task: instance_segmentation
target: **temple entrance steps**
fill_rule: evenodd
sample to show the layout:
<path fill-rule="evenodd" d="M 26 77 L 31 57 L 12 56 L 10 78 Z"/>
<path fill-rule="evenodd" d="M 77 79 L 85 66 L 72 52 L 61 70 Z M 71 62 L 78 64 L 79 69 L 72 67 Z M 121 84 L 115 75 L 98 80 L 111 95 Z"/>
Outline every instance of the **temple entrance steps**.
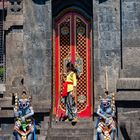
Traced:
<path fill-rule="evenodd" d="M 7 117 L 5 118 L 10 117 L 10 118 L 14 117 L 13 107 L 14 107 L 12 104 L 12 98 L 10 97 L 3 97 L 5 98 L 0 98 L 0 118 L 3 118 Z"/>
<path fill-rule="evenodd" d="M 0 140 L 15 140 L 14 136 L 13 135 L 14 121 L 14 119 L 10 117 L 6 117 L 8 118 L 0 118 L 0 122 L 1 120 L 2 124 L 0 124 Z M 3 115 L 5 112 L 5 114 L 8 112 L 4 111 L 0 111 L 0 115 L 2 113 L 3 114 L 1 116 L 5 116 Z"/>
<path fill-rule="evenodd" d="M 49 128 L 47 132 L 47 136 L 45 140 L 93 140 L 94 138 L 94 122 L 90 120 L 79 120 L 76 124 L 69 122 L 57 122 L 53 121 L 50 128 Z"/>

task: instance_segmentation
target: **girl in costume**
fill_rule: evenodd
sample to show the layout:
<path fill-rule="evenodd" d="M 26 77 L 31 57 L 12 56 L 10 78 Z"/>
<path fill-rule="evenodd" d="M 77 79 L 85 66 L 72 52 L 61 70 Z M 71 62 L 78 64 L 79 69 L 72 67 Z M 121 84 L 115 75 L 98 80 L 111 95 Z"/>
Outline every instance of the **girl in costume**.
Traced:
<path fill-rule="evenodd" d="M 66 115 L 67 119 L 65 119 L 73 122 L 77 122 L 77 107 L 75 101 L 76 88 L 77 82 L 77 71 L 74 66 L 70 61 L 66 66 L 67 68 L 67 76 L 65 81 L 63 85 L 63 89 L 62 96 L 64 98 L 64 102 L 66 107 Z"/>

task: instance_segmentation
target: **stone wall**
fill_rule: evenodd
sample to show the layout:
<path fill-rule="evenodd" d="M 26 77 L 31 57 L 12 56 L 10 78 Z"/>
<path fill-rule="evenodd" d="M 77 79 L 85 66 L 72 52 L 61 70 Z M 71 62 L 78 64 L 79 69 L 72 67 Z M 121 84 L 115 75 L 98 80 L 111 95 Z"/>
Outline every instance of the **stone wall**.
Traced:
<path fill-rule="evenodd" d="M 98 97 L 104 95 L 105 83 L 105 67 L 107 66 L 108 75 L 109 79 L 109 91 L 112 92 L 116 91 L 116 84 L 118 77 L 119 71 L 121 68 L 121 61 L 120 38 L 120 11 L 119 6 L 120 8 L 119 2 L 116 0 L 102 0 L 99 2 L 94 0 L 93 3 L 93 24 L 94 22 L 93 28 L 94 32 L 93 36 L 94 44 L 93 49 L 94 47 L 94 80 L 95 90 L 94 88 L 95 94 L 95 105 L 98 98 Z"/>
<path fill-rule="evenodd" d="M 140 31 L 139 29 L 140 25 L 139 20 L 140 14 L 139 10 L 140 6 L 140 1 L 121 0 L 121 9 L 120 13 L 121 17 L 121 33 L 122 61 L 122 68 L 123 68 L 120 72 L 120 76 L 117 82 L 117 92 L 118 90 L 117 97 L 117 102 L 118 118 L 118 122 L 120 130 L 119 138 L 125 139 L 136 140 L 140 138 L 140 135 L 138 131 L 140 127 L 139 121 L 140 117 L 139 118 L 140 109 L 140 105 L 139 107 L 140 101 L 140 88 L 139 84 L 140 80 L 140 72 L 139 74 L 140 68 L 139 69 L 140 63 L 139 61 L 140 57 L 140 49 L 139 47 L 140 43 L 139 38 L 140 40 Z"/>
<path fill-rule="evenodd" d="M 139 135 L 138 131 L 140 126 L 138 122 L 139 120 L 139 108 L 140 98 L 139 93 L 140 89 L 139 84 L 140 79 L 139 78 L 139 57 L 140 59 L 139 50 L 139 10 L 140 3 L 139 1 L 125 0 L 100 0 L 99 3 L 97 1 L 93 1 L 93 7 L 94 37 L 93 35 L 94 41 L 94 76 L 95 106 L 95 110 L 96 112 L 98 98 L 101 94 L 103 97 L 103 91 L 105 86 L 104 82 L 105 66 L 108 66 L 109 86 L 109 92 L 117 91 L 116 96 L 117 117 L 118 121 L 119 140 L 124 139 L 128 140 L 131 139 L 139 139 Z"/>
<path fill-rule="evenodd" d="M 19 4 L 14 2 L 13 6 L 9 0 L 8 4 L 7 9 L 5 13 L 5 20 L 4 24 L 6 48 L 6 92 L 5 96 L 11 96 L 11 94 L 16 92 L 20 95 L 22 89 L 26 90 L 33 96 L 33 100 L 35 105 L 41 100 L 42 105 L 50 109 L 51 107 L 51 103 L 52 81 L 52 47 L 51 42 L 52 44 L 51 36 L 52 38 L 51 29 L 52 31 L 51 24 L 51 1 L 28 1 L 24 0 Z"/>
<path fill-rule="evenodd" d="M 121 14 L 122 18 L 122 38 L 123 56 L 123 65 L 124 69 L 127 69 L 126 72 L 124 72 L 125 75 L 123 76 L 128 77 L 140 77 L 140 72 L 139 74 L 140 67 L 139 69 L 140 65 L 139 59 L 140 57 L 140 10 L 139 12 L 140 6 L 140 1 L 136 0 L 138 1 L 126 0 L 122 0 L 122 10 Z M 127 71 L 128 69 L 128 73 Z"/>
<path fill-rule="evenodd" d="M 139 85 L 140 77 L 139 69 L 140 64 L 139 60 L 140 56 L 139 42 L 140 28 L 139 30 L 140 25 L 139 20 L 140 14 L 139 10 L 140 6 L 140 1 L 138 0 L 98 0 L 93 0 L 93 61 L 93 67 L 94 95 L 95 107 L 94 112 L 96 111 L 98 96 L 103 96 L 103 92 L 105 87 L 105 67 L 108 66 L 109 86 L 109 91 L 113 92 L 117 90 L 117 103 L 116 101 L 117 108 L 119 135 L 119 139 L 131 139 L 135 140 L 139 139 L 139 131 L 140 126 L 138 122 L 139 120 L 139 104 L 140 99 L 139 93 L 140 89 Z M 8 6 L 6 20 L 4 26 L 6 37 L 6 91 L 3 96 L 6 100 L 4 105 L 4 99 L 0 99 L 2 103 L 0 107 L 10 105 L 10 109 L 13 108 L 11 99 L 12 93 L 18 92 L 20 94 L 22 89 L 25 88 L 33 97 L 33 104 L 36 112 L 47 112 L 51 108 L 52 88 L 52 16 L 52 10 L 51 0 L 24 0 L 22 5 L 16 5 L 13 8 L 9 1 Z M 11 112 L 6 110 L 0 111 L 3 118 L 8 114 L 11 119 L 9 131 L 10 133 L 13 121 L 12 114 L 3 111 Z M 4 121 L 0 129 L 1 133 L 7 128 L 7 124 Z M 1 135 L 0 139 L 8 139 L 10 135 L 5 134 Z M 20 9 L 20 12 L 17 10 Z"/>
<path fill-rule="evenodd" d="M 6 81 L 4 86 L 6 87 L 6 91 L 1 93 L 0 100 L 0 140 L 10 140 L 14 139 L 13 136 L 13 125 L 14 121 L 13 106 L 13 102 L 12 97 L 13 93 L 18 93 L 19 98 L 21 96 L 22 90 L 26 90 L 28 94 L 32 95 L 33 99 L 32 100 L 32 105 L 35 112 L 34 116 L 39 124 L 39 128 L 38 132 L 44 131 L 44 127 L 41 125 L 46 124 L 45 127 L 47 129 L 50 115 L 52 91 L 52 47 L 51 42 L 52 44 L 51 36 L 52 38 L 51 29 L 51 1 L 43 1 L 21 0 L 21 3 L 17 2 L 11 3 L 11 1 L 7 1 L 7 7 L 5 13 L 4 29 L 5 35 L 6 57 Z M 44 119 L 46 116 L 48 119 Z M 0 87 L 0 92 L 2 89 Z"/>
<path fill-rule="evenodd" d="M 50 106 L 51 105 L 52 83 L 52 47 L 51 42 L 52 44 L 51 37 L 52 37 L 51 32 L 51 26 L 52 28 L 51 21 L 51 2 L 49 1 L 42 3 L 36 3 L 39 1 L 31 1 L 25 0 L 24 3 L 24 42 L 24 53 L 23 51 L 25 70 L 25 84 L 29 89 L 31 93 L 34 97 L 35 99 L 33 100 L 44 102 L 42 101 L 47 101 L 46 105 Z"/>

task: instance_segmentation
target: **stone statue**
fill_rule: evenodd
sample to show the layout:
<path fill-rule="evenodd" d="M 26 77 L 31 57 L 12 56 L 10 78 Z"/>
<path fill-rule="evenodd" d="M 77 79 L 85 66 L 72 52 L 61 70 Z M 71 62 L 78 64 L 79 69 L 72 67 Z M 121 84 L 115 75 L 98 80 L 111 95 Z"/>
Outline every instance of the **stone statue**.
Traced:
<path fill-rule="evenodd" d="M 115 117 L 116 119 L 115 112 L 116 114 L 115 101 L 115 95 L 113 92 L 112 95 L 109 95 L 108 88 L 108 77 L 107 72 L 106 70 L 105 81 L 105 96 L 103 99 L 100 95 L 99 104 L 97 110 L 97 114 L 99 117 L 96 125 L 97 131 L 97 136 L 96 140 L 116 140 L 116 124 Z"/>
<path fill-rule="evenodd" d="M 35 140 L 35 125 L 34 121 L 32 117 L 34 114 L 33 108 L 30 106 L 30 102 L 31 100 L 29 97 L 28 99 L 25 91 L 23 91 L 22 96 L 21 100 L 20 98 L 19 100 L 16 94 L 15 97 L 15 103 L 14 112 L 16 119 L 15 123 L 14 130 L 15 139 L 18 140 Z"/>
<path fill-rule="evenodd" d="M 97 130 L 97 140 L 116 140 L 115 136 L 116 134 L 116 129 L 115 114 L 116 110 L 115 112 L 115 106 L 113 102 L 114 98 L 114 94 L 113 93 L 112 97 L 108 95 L 104 98 L 100 98 L 100 104 L 98 105 L 97 114 L 99 116 L 98 121 L 96 126 Z"/>

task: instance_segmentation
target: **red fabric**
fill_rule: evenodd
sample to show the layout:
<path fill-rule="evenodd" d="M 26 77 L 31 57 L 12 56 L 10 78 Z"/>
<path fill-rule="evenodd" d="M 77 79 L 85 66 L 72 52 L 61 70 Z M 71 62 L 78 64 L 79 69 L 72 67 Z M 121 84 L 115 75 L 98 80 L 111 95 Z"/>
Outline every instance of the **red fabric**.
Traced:
<path fill-rule="evenodd" d="M 75 21 L 74 17 L 74 13 L 72 13 L 72 18 L 71 16 L 72 20 L 71 18 L 72 22 L 71 25 L 72 23 L 72 29 L 71 27 L 72 32 L 71 30 L 72 34 L 72 38 L 74 38 L 70 41 L 72 41 L 71 48 L 71 61 L 74 65 L 75 61 L 75 48 L 76 50 L 75 43 L 75 39 L 74 41 L 75 36 L 75 32 L 74 29 L 75 31 L 74 26 L 75 26 L 74 23 L 75 25 L 74 19 Z"/>
<path fill-rule="evenodd" d="M 63 88 L 62 97 L 66 97 L 68 95 L 67 88 L 69 84 L 74 84 L 71 82 L 66 82 L 63 84 Z"/>

